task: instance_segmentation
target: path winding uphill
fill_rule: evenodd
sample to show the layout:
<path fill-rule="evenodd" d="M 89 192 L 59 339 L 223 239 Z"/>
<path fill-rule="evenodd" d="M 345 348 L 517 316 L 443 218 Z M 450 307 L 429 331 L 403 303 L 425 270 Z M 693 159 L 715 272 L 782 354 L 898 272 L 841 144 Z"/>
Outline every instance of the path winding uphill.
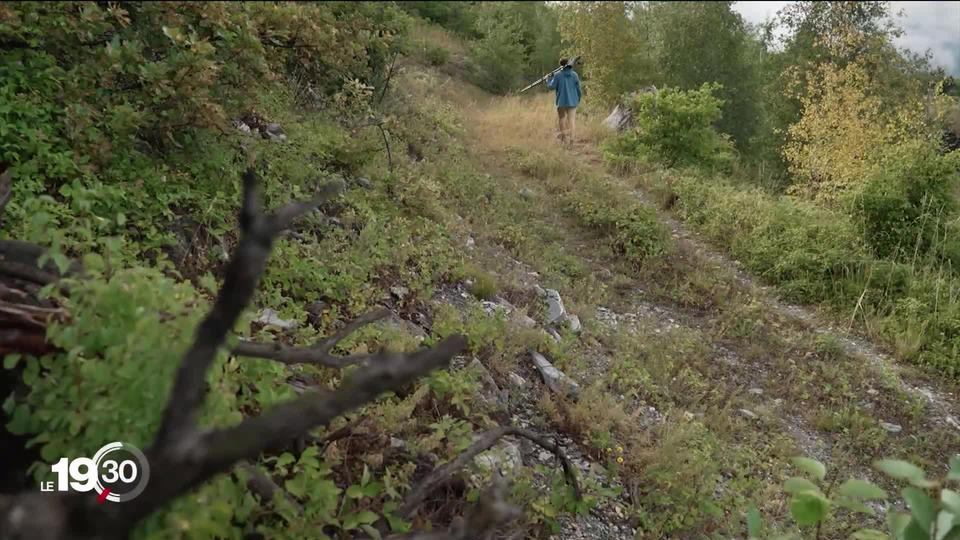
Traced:
<path fill-rule="evenodd" d="M 533 361 L 521 362 L 522 376 L 537 386 L 513 412 L 515 422 L 536 423 L 540 417 L 583 458 L 581 466 L 624 492 L 589 516 L 564 522 L 563 538 L 649 538 L 695 538 L 743 534 L 742 512 L 754 500 L 765 515 L 782 518 L 787 512 L 781 485 L 790 472 L 789 456 L 806 455 L 821 460 L 837 478 L 862 477 L 884 484 L 870 465 L 881 456 L 911 459 L 938 475 L 960 442 L 960 410 L 957 386 L 898 363 L 879 346 L 859 336 L 812 308 L 785 303 L 769 288 L 657 206 L 634 178 L 609 174 L 598 151 L 599 119 L 582 113 L 579 140 L 572 148 L 563 148 L 553 139 L 553 112 L 547 97 L 492 98 L 438 73 L 441 98 L 460 112 L 470 157 L 502 207 L 463 210 L 463 232 L 471 259 L 527 295 L 517 306 L 547 323 L 550 298 L 530 292 L 540 286 L 558 291 L 567 312 L 577 314 L 583 332 L 563 330 L 555 365 L 580 386 L 579 401 L 564 400 L 544 389 Z M 600 183 L 612 212 L 653 212 L 667 237 L 664 253 L 639 264 L 628 262 L 611 239 L 617 232 L 575 212 L 577 194 Z M 845 538 L 858 526 L 881 523 L 885 507 L 877 505 L 877 515 L 842 519 L 823 538 Z M 521 236 L 523 241 L 504 242 L 509 230 Z"/>

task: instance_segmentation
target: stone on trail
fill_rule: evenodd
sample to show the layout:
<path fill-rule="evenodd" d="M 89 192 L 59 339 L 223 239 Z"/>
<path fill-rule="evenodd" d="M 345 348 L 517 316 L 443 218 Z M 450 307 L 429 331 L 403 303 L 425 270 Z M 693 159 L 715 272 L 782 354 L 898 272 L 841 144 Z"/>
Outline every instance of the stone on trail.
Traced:
<path fill-rule="evenodd" d="M 270 308 L 265 308 L 260 313 L 256 322 L 268 326 L 274 326 L 286 330 L 297 328 L 298 324 L 297 321 L 281 319 L 276 311 Z"/>
<path fill-rule="evenodd" d="M 578 316 L 571 314 L 567 314 L 564 318 L 564 320 L 568 325 L 572 332 L 576 334 L 580 334 L 582 330 L 582 325 Z"/>
<path fill-rule="evenodd" d="M 747 409 L 739 409 L 737 413 L 748 419 L 757 419 L 758 415 L 752 411 L 751 411 Z"/>
<path fill-rule="evenodd" d="M 484 472 L 488 473 L 498 472 L 505 476 L 512 477 L 515 472 L 522 466 L 522 457 L 519 446 L 515 443 L 502 438 L 499 443 L 490 449 L 481 453 L 474 457 L 474 464 Z M 478 485 L 483 481 L 478 478 L 470 479 Z"/>
<path fill-rule="evenodd" d="M 500 389 L 487 368 L 475 357 L 465 368 L 476 374 L 480 385 L 478 396 L 479 400 L 486 405 L 494 409 L 506 409 L 508 402 L 508 393 Z"/>
<path fill-rule="evenodd" d="M 533 361 L 549 389 L 559 395 L 576 400 L 579 394 L 579 385 L 565 374 L 554 366 L 541 354 L 533 350 L 531 354 Z"/>
<path fill-rule="evenodd" d="M 285 141 L 288 138 L 280 124 L 274 123 L 267 123 L 263 128 L 262 132 L 263 138 L 279 142 Z"/>
<path fill-rule="evenodd" d="M 878 422 L 882 428 L 891 433 L 898 433 L 902 430 L 901 426 L 896 424 L 890 423 L 883 421 Z"/>
<path fill-rule="evenodd" d="M 516 388 L 521 389 L 525 388 L 527 384 L 526 380 L 521 376 L 511 371 L 508 375 L 509 382 Z"/>

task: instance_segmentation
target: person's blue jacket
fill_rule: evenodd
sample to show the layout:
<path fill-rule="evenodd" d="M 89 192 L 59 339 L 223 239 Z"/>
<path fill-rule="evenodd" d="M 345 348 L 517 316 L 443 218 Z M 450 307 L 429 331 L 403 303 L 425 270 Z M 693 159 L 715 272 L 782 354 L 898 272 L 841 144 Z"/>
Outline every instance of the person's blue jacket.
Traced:
<path fill-rule="evenodd" d="M 572 66 L 566 66 L 557 75 L 548 79 L 547 84 L 549 89 L 556 89 L 556 107 L 577 107 L 581 98 L 580 80 L 578 74 L 573 70 Z"/>

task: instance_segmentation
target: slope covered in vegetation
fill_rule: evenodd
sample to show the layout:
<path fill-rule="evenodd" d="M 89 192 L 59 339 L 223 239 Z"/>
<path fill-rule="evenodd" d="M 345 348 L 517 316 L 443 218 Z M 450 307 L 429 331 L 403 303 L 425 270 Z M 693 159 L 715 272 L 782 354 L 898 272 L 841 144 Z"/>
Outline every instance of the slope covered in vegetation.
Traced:
<path fill-rule="evenodd" d="M 18 332 L 3 334 L 5 422 L 2 532 L 58 525 L 58 520 L 23 518 L 21 492 L 53 477 L 49 467 L 62 456 L 90 456 L 107 441 L 128 441 L 160 459 L 158 469 L 182 459 L 162 445 L 177 374 L 205 333 L 196 326 L 219 306 L 251 245 L 251 188 L 258 177 L 265 208 L 279 208 L 335 185 L 343 188 L 278 234 L 249 302 L 210 352 L 198 424 L 205 434 L 227 433 L 256 419 L 283 420 L 283 404 L 365 393 L 393 366 L 410 366 L 460 333 L 468 339 L 448 369 L 424 370 L 254 452 L 158 506 L 118 504 L 145 513 L 132 531 L 135 537 L 387 537 L 434 529 L 441 537 L 688 538 L 794 535 L 837 539 L 890 520 L 892 537 L 948 530 L 954 493 L 898 461 L 886 469 L 915 486 L 905 493 L 915 524 L 881 490 L 901 489 L 871 467 L 878 458 L 897 457 L 921 465 L 931 479 L 956 478 L 958 335 L 956 241 L 957 152 L 944 148 L 936 111 L 949 111 L 950 95 L 925 90 L 939 75 L 891 48 L 882 7 L 800 3 L 782 14 L 793 33 L 783 53 L 775 53 L 723 3 L 360 3 L 167 3 L 19 3 L 0 6 L 0 166 L 13 191 L 2 215 L 5 251 L 30 241 L 46 250 L 27 272 L 3 259 L 3 316 Z M 580 141 L 565 149 L 554 140 L 551 96 L 497 97 L 552 66 L 563 48 L 586 55 Z M 635 124 L 619 136 L 604 135 L 598 121 L 622 94 L 652 83 L 662 90 L 631 98 Z M 85 494 L 80 507 L 121 528 L 133 524 L 110 513 Z M 666 35 L 701 36 L 713 57 Z M 817 459 L 797 462 L 808 479 L 792 478 L 791 455 Z M 834 328 L 841 325 L 876 339 L 878 346 Z M 818 313 L 782 302 L 816 303 Z"/>

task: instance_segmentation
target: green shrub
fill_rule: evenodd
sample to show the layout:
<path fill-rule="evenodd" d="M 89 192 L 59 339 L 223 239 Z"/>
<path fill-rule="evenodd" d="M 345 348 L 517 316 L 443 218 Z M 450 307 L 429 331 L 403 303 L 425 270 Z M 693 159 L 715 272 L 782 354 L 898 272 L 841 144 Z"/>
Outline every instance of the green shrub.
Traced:
<path fill-rule="evenodd" d="M 514 88 L 523 75 L 527 61 L 527 52 L 521 40 L 523 33 L 519 20 L 511 14 L 492 9 L 483 9 L 478 19 L 478 26 L 482 37 L 473 43 L 473 80 L 480 87 L 493 93 L 502 94 Z"/>
<path fill-rule="evenodd" d="M 883 459 L 875 462 L 874 467 L 899 483 L 907 485 L 900 491 L 904 504 L 890 505 L 890 494 L 867 480 L 856 478 L 847 479 L 842 482 L 833 475 L 829 476 L 825 464 L 811 458 L 795 457 L 792 462 L 804 475 L 790 478 L 784 484 L 784 491 L 790 494 L 790 517 L 798 527 L 815 527 L 817 537 L 831 525 L 844 523 L 836 514 L 853 512 L 874 515 L 875 511 L 870 505 L 879 503 L 884 507 L 891 507 L 884 520 L 889 533 L 871 528 L 861 528 L 849 537 L 860 540 L 907 540 L 932 538 L 945 539 L 956 538 L 960 532 L 960 494 L 946 486 L 956 486 L 960 481 L 960 454 L 950 457 L 949 470 L 943 479 L 928 479 L 923 469 L 909 462 L 895 459 Z M 755 506 L 751 506 L 747 514 L 747 535 L 749 539 L 766 538 L 763 521 Z M 778 540 L 798 540 L 804 537 L 796 532 L 771 536 Z M 908 508 L 909 512 L 898 511 L 894 508 Z"/>
<path fill-rule="evenodd" d="M 941 155 L 931 144 L 918 142 L 891 147 L 883 152 L 876 172 L 868 179 L 852 205 L 856 221 L 861 225 L 866 240 L 878 257 L 890 257 L 899 255 L 932 254 L 936 258 L 949 260 L 958 254 L 958 238 L 950 233 L 950 223 L 957 220 L 956 190 L 960 184 L 960 150 Z M 954 259 L 954 267 L 960 269 L 960 259 Z"/>
<path fill-rule="evenodd" d="M 723 101 L 712 94 L 721 88 L 717 83 L 702 85 L 699 89 L 686 91 L 673 88 L 665 88 L 655 93 L 641 93 L 634 98 L 632 105 L 635 127 L 627 133 L 612 140 L 604 149 L 607 154 L 613 156 L 625 156 L 647 163 L 661 163 L 668 166 L 699 165 L 715 169 L 729 170 L 735 158 L 733 145 L 727 136 L 717 132 L 713 125 L 721 117 Z"/>
<path fill-rule="evenodd" d="M 577 189 L 566 194 L 566 206 L 586 225 L 596 229 L 607 236 L 614 252 L 623 256 L 633 264 L 640 265 L 665 252 L 669 243 L 669 236 L 665 228 L 658 219 L 654 210 L 638 201 L 634 196 L 620 192 L 612 183 L 592 179 L 581 183 Z"/>
<path fill-rule="evenodd" d="M 849 214 L 788 196 L 773 196 L 758 189 L 742 189 L 716 178 L 708 180 L 688 174 L 657 185 L 676 199 L 674 210 L 697 230 L 728 251 L 754 273 L 775 284 L 788 300 L 807 303 L 823 302 L 848 318 L 852 311 L 856 316 L 869 319 L 886 338 L 894 344 L 900 357 L 935 367 L 951 377 L 960 374 L 960 277 L 929 267 L 876 258 Z"/>
<path fill-rule="evenodd" d="M 428 63 L 433 66 L 440 66 L 449 62 L 451 56 L 450 51 L 442 47 L 426 44 L 425 43 L 423 51 L 424 56 Z"/>

